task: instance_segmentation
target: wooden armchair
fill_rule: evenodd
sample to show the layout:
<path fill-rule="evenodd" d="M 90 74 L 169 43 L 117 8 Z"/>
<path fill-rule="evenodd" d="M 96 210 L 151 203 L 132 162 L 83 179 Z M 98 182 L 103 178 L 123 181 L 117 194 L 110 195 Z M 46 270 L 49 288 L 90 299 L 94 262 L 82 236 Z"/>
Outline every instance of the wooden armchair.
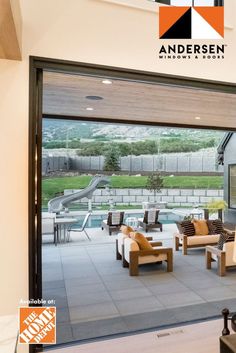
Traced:
<path fill-rule="evenodd" d="M 130 238 L 124 238 L 123 255 L 123 267 L 129 267 L 129 272 L 130 276 L 137 276 L 139 273 L 139 265 L 147 264 L 152 263 L 160 263 L 164 260 L 167 264 L 167 272 L 173 272 L 173 252 L 172 248 L 162 247 L 162 242 L 149 242 L 153 246 L 153 250 L 140 250 L 139 246 L 138 246 L 137 242 Z"/>
<path fill-rule="evenodd" d="M 141 227 L 146 231 L 144 232 L 148 232 L 149 229 L 158 228 L 162 233 L 163 228 L 162 223 L 158 221 L 159 214 L 160 210 L 158 209 L 153 209 L 149 210 L 146 210 L 142 219 L 138 219 L 139 225 Z"/>
<path fill-rule="evenodd" d="M 101 229 L 103 230 L 104 228 L 108 231 L 109 235 L 112 235 L 112 232 L 116 232 L 119 231 L 120 228 L 123 223 L 124 219 L 124 212 L 119 212 L 116 211 L 112 212 L 108 212 L 108 215 L 107 220 L 103 220 L 101 224 Z"/>
<path fill-rule="evenodd" d="M 234 241 L 229 241 L 231 242 L 226 242 L 223 246 L 223 250 L 219 250 L 218 248 L 211 246 L 207 246 L 206 249 L 206 267 L 207 269 L 211 269 L 212 262 L 217 262 L 218 275 L 223 277 L 226 273 L 226 268 L 236 266 L 236 262 L 233 261 L 234 243 Z"/>
<path fill-rule="evenodd" d="M 117 260 L 121 260 L 123 255 L 123 253 L 124 239 L 126 239 L 128 237 L 127 235 L 123 233 L 119 233 L 116 240 L 116 258 Z M 148 241 L 152 241 L 154 237 L 146 236 L 146 238 Z"/>

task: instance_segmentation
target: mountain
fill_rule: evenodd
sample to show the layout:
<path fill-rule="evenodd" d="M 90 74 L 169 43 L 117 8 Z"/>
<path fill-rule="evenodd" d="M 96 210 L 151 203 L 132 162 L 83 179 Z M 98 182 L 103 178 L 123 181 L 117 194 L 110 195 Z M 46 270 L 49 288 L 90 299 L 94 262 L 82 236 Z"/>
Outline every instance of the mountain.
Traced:
<path fill-rule="evenodd" d="M 76 139 L 94 140 L 107 141 L 111 140 L 119 142 L 124 141 L 131 142 L 143 140 L 162 138 L 178 138 L 189 139 L 193 138 L 198 140 L 205 139 L 214 138 L 217 142 L 220 141 L 224 134 L 224 132 L 213 130 L 190 129 L 161 127 L 149 127 L 151 126 L 105 123 L 99 123 L 78 121 L 49 119 L 43 119 L 43 142 L 58 141 L 70 141 Z"/>

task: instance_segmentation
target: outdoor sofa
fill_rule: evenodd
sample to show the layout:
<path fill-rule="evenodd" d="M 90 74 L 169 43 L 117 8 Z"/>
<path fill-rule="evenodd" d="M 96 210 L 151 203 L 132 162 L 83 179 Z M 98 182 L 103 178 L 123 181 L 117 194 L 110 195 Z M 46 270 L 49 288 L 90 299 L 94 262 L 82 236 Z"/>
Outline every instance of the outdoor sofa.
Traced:
<path fill-rule="evenodd" d="M 174 233 L 174 243 L 175 249 L 177 252 L 181 246 L 183 255 L 187 255 L 187 249 L 194 248 L 205 247 L 209 245 L 217 245 L 220 237 L 220 234 L 226 231 L 224 228 L 221 220 L 187 220 L 180 222 L 176 222 L 178 228 L 178 232 Z"/>

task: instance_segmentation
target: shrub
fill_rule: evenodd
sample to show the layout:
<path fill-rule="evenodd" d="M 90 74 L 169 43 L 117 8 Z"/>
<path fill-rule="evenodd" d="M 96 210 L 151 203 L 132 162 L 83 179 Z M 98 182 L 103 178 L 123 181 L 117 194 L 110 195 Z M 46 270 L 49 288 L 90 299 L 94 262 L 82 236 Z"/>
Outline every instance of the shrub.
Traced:
<path fill-rule="evenodd" d="M 120 169 L 120 152 L 118 148 L 113 144 L 111 144 L 109 149 L 105 152 L 105 160 L 103 170 L 106 171 L 119 171 Z"/>
<path fill-rule="evenodd" d="M 156 173 L 152 173 L 152 174 L 148 176 L 146 186 L 147 189 L 154 192 L 154 197 L 156 202 L 156 194 L 161 192 L 161 188 L 162 189 L 164 184 L 164 180 L 162 176 L 161 177 L 161 173 L 157 171 Z"/>

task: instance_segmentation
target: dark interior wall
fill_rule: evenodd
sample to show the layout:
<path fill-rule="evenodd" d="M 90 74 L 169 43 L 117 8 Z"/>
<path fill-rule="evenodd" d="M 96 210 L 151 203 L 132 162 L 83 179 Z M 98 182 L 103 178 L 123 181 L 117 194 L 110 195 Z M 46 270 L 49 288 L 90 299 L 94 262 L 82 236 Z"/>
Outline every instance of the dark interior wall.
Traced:
<path fill-rule="evenodd" d="M 229 178 L 228 168 L 229 164 L 236 164 L 236 134 L 235 132 L 229 141 L 225 149 L 224 158 L 224 198 L 227 203 L 229 203 L 229 198 L 228 200 L 229 193 L 228 186 L 229 188 L 229 183 L 228 176 Z M 225 213 L 225 220 L 226 222 L 235 223 L 236 225 L 236 209 L 228 209 Z"/>

